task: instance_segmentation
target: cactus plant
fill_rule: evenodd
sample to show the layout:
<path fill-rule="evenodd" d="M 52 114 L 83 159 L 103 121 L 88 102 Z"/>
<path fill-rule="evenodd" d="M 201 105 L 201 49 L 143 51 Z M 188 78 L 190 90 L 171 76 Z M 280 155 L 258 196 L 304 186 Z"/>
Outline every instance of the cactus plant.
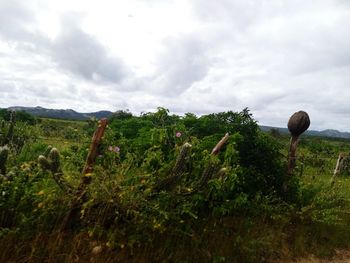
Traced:
<path fill-rule="evenodd" d="M 51 165 L 50 163 L 44 155 L 40 155 L 38 158 L 38 162 L 39 164 L 42 168 L 42 169 L 46 170 L 50 170 L 51 169 Z"/>
<path fill-rule="evenodd" d="M 197 190 L 202 190 L 206 188 L 208 182 L 213 176 L 215 174 L 219 171 L 218 160 L 216 157 L 219 152 L 222 148 L 228 141 L 230 137 L 228 132 L 224 136 L 216 145 L 212 150 L 210 156 L 210 158 L 202 174 L 202 176 L 197 186 Z"/>
<path fill-rule="evenodd" d="M 210 160 L 203 172 L 200 180 L 197 187 L 198 190 L 202 190 L 206 188 L 207 185 L 209 180 L 212 179 L 213 175 L 218 172 L 219 169 L 217 164 L 211 160 Z"/>
<path fill-rule="evenodd" d="M 172 171 L 172 175 L 178 175 L 182 174 L 185 167 L 185 165 L 186 159 L 192 146 L 191 144 L 187 143 L 185 143 L 182 147 L 179 155 L 177 158 L 175 165 Z"/>
<path fill-rule="evenodd" d="M 60 165 L 60 156 L 58 150 L 56 148 L 52 148 L 49 153 L 48 158 L 51 162 L 51 171 L 54 173 L 62 173 L 62 171 Z"/>
<path fill-rule="evenodd" d="M 180 153 L 170 174 L 168 177 L 161 181 L 156 185 L 155 190 L 157 192 L 161 190 L 163 190 L 170 189 L 180 178 L 184 171 L 186 160 L 192 146 L 191 144 L 187 143 L 185 143 L 182 147 L 180 151 Z"/>
<path fill-rule="evenodd" d="M 60 157 L 59 152 L 56 148 L 52 148 L 52 146 L 49 146 L 47 150 L 45 152 L 48 156 L 46 158 L 43 154 L 38 157 L 38 162 L 40 166 L 41 166 L 43 170 L 49 170 L 52 174 L 53 178 L 58 185 L 61 189 L 67 192 L 72 192 L 73 188 L 63 177 L 63 173 L 60 164 Z"/>
<path fill-rule="evenodd" d="M 48 155 L 47 156 L 41 155 L 38 157 L 38 161 L 41 167 L 45 170 L 49 170 L 53 173 L 56 173 L 61 172 L 60 165 L 60 158 L 59 153 L 57 149 L 51 147 L 51 149 Z M 49 145 L 48 149 L 50 147 Z"/>
<path fill-rule="evenodd" d="M 2 146 L 4 147 L 0 147 L 0 173 L 4 175 L 6 174 L 6 164 L 8 157 L 9 152 L 9 148 L 6 146 Z"/>
<path fill-rule="evenodd" d="M 44 155 L 44 157 L 48 158 L 49 154 L 53 147 L 50 145 L 49 145 L 45 151 L 43 155 Z"/>
<path fill-rule="evenodd" d="M 16 120 L 15 119 L 15 112 L 13 111 L 11 111 L 10 119 L 10 123 L 9 128 L 5 137 L 5 141 L 4 142 L 5 144 L 9 144 L 13 139 L 14 133 L 14 128 Z"/>

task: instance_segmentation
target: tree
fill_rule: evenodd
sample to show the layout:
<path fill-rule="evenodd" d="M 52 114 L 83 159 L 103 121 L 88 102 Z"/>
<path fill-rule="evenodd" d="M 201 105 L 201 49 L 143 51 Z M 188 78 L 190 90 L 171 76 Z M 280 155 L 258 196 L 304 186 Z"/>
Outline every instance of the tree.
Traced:
<path fill-rule="evenodd" d="M 133 117 L 132 113 L 128 110 L 119 110 L 115 112 L 114 112 L 110 118 L 109 121 L 110 122 L 114 120 L 124 120 L 129 119 Z"/>

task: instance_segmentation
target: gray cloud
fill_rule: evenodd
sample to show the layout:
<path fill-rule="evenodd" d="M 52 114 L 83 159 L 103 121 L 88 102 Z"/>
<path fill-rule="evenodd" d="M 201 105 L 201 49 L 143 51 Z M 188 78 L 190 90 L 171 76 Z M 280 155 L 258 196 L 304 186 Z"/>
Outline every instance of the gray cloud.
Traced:
<path fill-rule="evenodd" d="M 120 83 L 125 76 L 130 73 L 123 61 L 110 53 L 97 39 L 83 31 L 79 26 L 80 14 L 66 14 L 62 19 L 62 33 L 55 39 L 51 41 L 36 29 L 37 22 L 34 14 L 27 5 L 20 1 L 0 1 L 0 38 L 12 44 L 18 50 L 17 54 L 30 53 L 37 55 L 40 54 L 47 57 L 58 64 L 62 70 L 84 78 L 89 81 Z"/>
<path fill-rule="evenodd" d="M 235 33 L 246 30 L 251 24 L 254 24 L 257 19 L 264 13 L 262 9 L 264 6 L 264 1 L 246 0 L 223 0 L 219 2 L 213 1 L 208 1 L 196 0 L 192 1 L 194 8 L 194 13 L 202 22 L 207 23 L 220 24 L 225 27 L 230 27 Z"/>
<path fill-rule="evenodd" d="M 31 10 L 29 3 L 26 1 L 20 1 L 16 0 L 10 1 L 2 0 L 0 3 L 0 40 L 10 43 L 20 50 L 24 50 L 37 52 L 40 48 L 42 50 L 46 48 L 49 43 L 48 38 L 40 33 L 36 28 L 36 18 L 33 10 Z M 32 3 L 36 3 L 36 0 Z"/>
<path fill-rule="evenodd" d="M 34 10 L 31 9 L 31 5 L 23 1 L 0 1 L 0 47 L 6 47 L 0 51 L 1 58 L 0 63 L 0 107 L 4 107 L 16 105 L 33 106 L 39 105 L 49 107 L 74 108 L 89 111 L 85 104 L 81 105 L 82 100 L 95 109 L 102 109 L 106 107 L 105 97 L 109 97 L 110 93 L 106 89 L 106 85 L 113 84 L 115 88 L 119 88 L 119 83 L 131 73 L 121 59 L 114 56 L 94 37 L 84 32 L 79 25 L 81 18 L 79 14 L 67 14 L 62 19 L 62 33 L 52 40 L 47 37 L 41 32 L 37 30 L 37 23 Z M 105 91 L 100 94 L 94 91 L 100 89 Z M 113 106 L 107 106 L 110 110 Z"/>
<path fill-rule="evenodd" d="M 157 91 L 166 95 L 179 95 L 191 87 L 193 83 L 201 80 L 206 76 L 211 65 L 210 59 L 205 52 L 206 52 L 205 42 L 201 40 L 199 34 L 187 34 L 169 38 L 164 41 L 164 52 L 158 57 L 157 66 L 157 70 L 154 76 L 153 82 L 152 84 Z"/>
<path fill-rule="evenodd" d="M 28 10 L 28 7 L 24 6 L 23 2 L 17 1 L 6 1 L 2 0 L 0 3 L 0 35 L 7 39 L 26 39 L 29 34 L 29 30 L 27 27 L 28 23 L 33 22 L 34 18 L 33 14 Z"/>
<path fill-rule="evenodd" d="M 92 36 L 86 33 L 76 25 L 72 19 L 68 18 L 68 21 L 64 20 L 62 25 L 63 27 L 62 33 L 52 42 L 52 58 L 65 70 L 67 70 L 74 74 L 82 77 L 90 81 L 98 81 L 116 83 L 120 83 L 129 73 L 126 66 L 122 60 L 109 54 L 108 50 Z"/>
<path fill-rule="evenodd" d="M 345 127 L 340 123 L 346 113 L 350 115 L 350 109 L 346 107 L 349 94 L 346 90 L 350 83 L 350 58 L 349 54 L 350 38 L 348 33 L 350 25 L 349 8 L 342 2 L 324 0 L 317 3 L 306 2 L 298 1 L 223 1 L 219 3 L 211 1 L 194 1 L 194 12 L 201 23 L 203 31 L 210 37 L 208 46 L 217 51 L 217 58 L 220 62 L 215 64 L 215 70 L 209 69 L 212 73 L 204 84 L 212 86 L 220 86 L 223 93 L 227 93 L 227 101 L 236 99 L 239 106 L 248 106 L 261 123 L 275 125 L 284 125 L 284 118 L 288 118 L 290 114 L 299 109 L 305 109 L 312 113 L 314 120 L 312 124 L 314 128 L 327 128 L 327 123 L 336 122 L 334 116 L 339 116 L 338 123 L 333 127 Z"/>

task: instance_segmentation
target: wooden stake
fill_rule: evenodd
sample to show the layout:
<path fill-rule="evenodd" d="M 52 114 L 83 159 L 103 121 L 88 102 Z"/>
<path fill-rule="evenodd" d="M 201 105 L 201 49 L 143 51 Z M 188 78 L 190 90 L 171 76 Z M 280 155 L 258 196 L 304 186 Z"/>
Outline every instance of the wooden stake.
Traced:
<path fill-rule="evenodd" d="M 288 175 L 292 176 L 296 163 L 296 152 L 298 141 L 298 136 L 292 136 L 290 141 L 290 145 L 288 165 Z"/>
<path fill-rule="evenodd" d="M 78 189 L 80 188 L 84 188 L 91 182 L 91 178 L 90 173 L 92 173 L 93 169 L 93 165 L 95 162 L 96 158 L 98 154 L 98 147 L 104 134 L 104 132 L 108 122 L 106 118 L 99 120 L 99 124 L 98 127 L 93 136 L 91 145 L 90 146 L 89 154 L 88 154 L 85 165 L 83 170 L 81 179 L 80 184 Z"/>
<path fill-rule="evenodd" d="M 224 137 L 220 140 L 212 150 L 211 153 L 213 155 L 217 155 L 221 149 L 226 143 L 229 139 L 229 133 L 226 133 Z"/>
<path fill-rule="evenodd" d="M 342 169 L 343 164 L 345 156 L 345 153 L 341 152 L 338 157 L 336 165 L 331 181 L 332 184 L 334 184 L 336 175 L 340 173 Z"/>
<path fill-rule="evenodd" d="M 198 185 L 198 189 L 201 190 L 207 187 L 208 182 L 212 177 L 215 172 L 217 172 L 218 168 L 217 165 L 216 165 L 210 160 L 206 167 L 205 168 L 202 174 L 202 176 L 200 180 Z M 212 150 L 211 155 L 217 155 L 219 152 L 229 139 L 229 133 L 226 133 L 224 137 L 220 140 Z"/>
<path fill-rule="evenodd" d="M 75 200 L 73 200 L 70 211 L 68 213 L 65 217 L 63 221 L 61 226 L 61 230 L 67 229 L 70 225 L 73 219 L 75 219 L 79 213 L 81 209 L 81 205 L 82 205 L 86 198 L 86 189 L 87 185 L 91 183 L 92 177 L 91 179 L 91 174 L 93 170 L 93 165 L 98 154 L 98 147 L 104 134 L 105 129 L 107 125 L 107 119 L 104 118 L 99 121 L 98 127 L 93 136 L 92 141 L 85 165 L 82 174 L 81 180 L 75 195 Z"/>

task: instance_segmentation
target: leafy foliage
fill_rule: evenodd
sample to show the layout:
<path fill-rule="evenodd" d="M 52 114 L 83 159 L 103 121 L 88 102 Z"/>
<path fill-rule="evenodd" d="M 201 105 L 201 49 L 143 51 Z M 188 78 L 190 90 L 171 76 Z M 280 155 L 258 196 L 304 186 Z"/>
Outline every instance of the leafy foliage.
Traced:
<path fill-rule="evenodd" d="M 20 122 L 23 122 L 30 125 L 34 125 L 37 123 L 37 119 L 34 116 L 27 113 L 23 111 L 16 111 L 16 120 Z M 0 119 L 2 119 L 5 121 L 10 121 L 12 112 L 6 109 L 0 109 Z"/>
<path fill-rule="evenodd" d="M 280 252 L 282 242 L 290 242 L 294 250 L 303 252 L 297 244 L 301 240 L 304 245 L 312 241 L 316 248 L 319 244 L 293 226 L 299 226 L 305 231 L 324 231 L 332 226 L 336 226 L 334 233 L 347 245 L 350 241 L 342 233 L 348 229 L 350 219 L 345 211 L 350 207 L 346 194 L 339 184 L 335 189 L 321 181 L 316 184 L 316 176 L 306 177 L 303 173 L 290 179 L 286 177 L 286 138 L 262 133 L 249 111 L 216 113 L 198 117 L 190 112 L 182 116 L 171 115 L 168 109 L 160 108 L 155 112 L 134 116 L 129 112 L 119 111 L 112 116 L 99 149 L 93 173 L 86 175 L 92 178 L 86 197 L 78 208 L 79 217 L 74 219 L 71 235 L 64 233 L 70 244 L 56 241 L 62 239 L 61 225 L 72 206 L 72 189 L 78 188 L 92 134 L 97 124 L 96 119 L 85 122 L 71 122 L 43 119 L 34 126 L 18 121 L 13 126 L 13 136 L 7 145 L 8 153 L 4 175 L 0 179 L 0 237 L 5 238 L 1 246 L 15 241 L 23 244 L 15 256 L 5 249 L 0 261 L 16 261 L 22 253 L 42 262 L 56 255 L 62 261 L 73 261 L 71 253 L 86 261 L 91 260 L 91 251 L 107 251 L 98 257 L 107 262 L 115 262 L 115 252 L 119 253 L 121 262 L 134 257 L 134 261 L 157 262 L 262 262 Z M 324 174 L 336 157 L 324 165 L 324 171 L 317 170 L 327 154 L 335 154 L 340 149 L 346 149 L 344 145 L 306 138 L 302 138 L 300 153 L 303 157 L 297 164 L 298 170 L 303 165 L 304 173 L 312 175 L 314 171 Z M 230 135 L 229 140 L 217 155 L 211 154 L 213 148 L 227 131 Z M 1 131 L 2 139 L 9 133 L 10 121 L 5 118 Z M 287 181 L 290 190 L 287 196 L 282 187 Z M 336 238 L 327 236 L 332 242 Z"/>

